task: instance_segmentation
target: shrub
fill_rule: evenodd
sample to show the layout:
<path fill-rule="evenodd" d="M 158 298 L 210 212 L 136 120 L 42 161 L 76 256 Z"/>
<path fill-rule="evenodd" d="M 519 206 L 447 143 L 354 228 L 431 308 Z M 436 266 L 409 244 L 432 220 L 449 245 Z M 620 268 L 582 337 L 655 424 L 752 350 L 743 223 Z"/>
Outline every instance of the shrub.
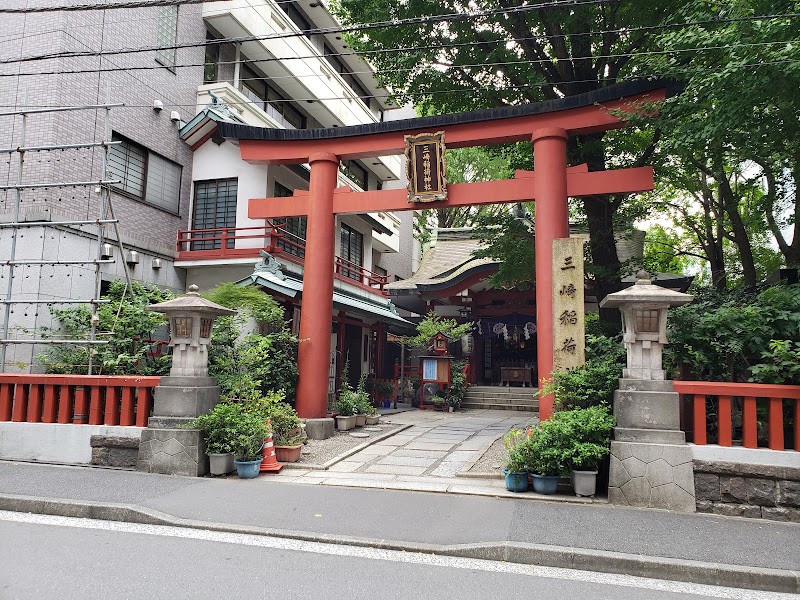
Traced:
<path fill-rule="evenodd" d="M 611 337 L 600 335 L 586 335 L 586 365 L 563 372 L 554 372 L 551 380 L 538 391 L 540 395 L 553 394 L 557 405 L 561 409 L 586 408 L 592 406 L 610 405 L 625 363 L 626 352 L 619 336 Z"/>
<path fill-rule="evenodd" d="M 199 416 L 189 426 L 201 430 L 206 440 L 206 454 L 227 453 L 232 451 L 231 446 L 233 435 L 232 426 L 242 411 L 241 406 L 229 403 L 220 402 L 207 413 Z"/>
<path fill-rule="evenodd" d="M 455 408 L 460 407 L 462 401 L 467 388 L 466 377 L 464 373 L 464 368 L 467 361 L 460 360 L 458 361 L 451 361 L 451 383 L 447 395 L 447 401 L 449 405 Z"/>
<path fill-rule="evenodd" d="M 209 374 L 217 379 L 222 390 L 223 397 L 236 400 L 248 400 L 282 389 L 289 400 L 293 400 L 298 373 L 297 366 L 297 352 L 298 340 L 291 332 L 283 317 L 283 310 L 271 296 L 254 287 L 245 287 L 225 282 L 205 294 L 205 298 L 241 312 L 237 316 L 219 318 L 215 321 L 209 353 Z M 242 335 L 248 317 L 252 317 L 270 332 L 265 334 L 253 333 Z"/>
<path fill-rule="evenodd" d="M 800 343 L 800 284 L 767 287 L 757 292 L 741 290 L 721 291 L 705 289 L 694 289 L 695 300 L 690 304 L 669 310 L 668 335 L 670 342 L 665 351 L 665 365 L 682 378 L 712 381 L 744 381 L 749 380 L 788 384 L 800 384 L 800 373 L 790 368 L 772 368 L 773 362 L 793 358 L 784 351 L 790 351 L 790 345 L 774 344 L 773 342 L 789 342 L 793 345 Z"/>
<path fill-rule="evenodd" d="M 247 411 L 244 405 L 237 403 L 229 403 L 223 402 L 216 405 L 209 413 L 197 417 L 190 426 L 203 430 L 207 440 L 207 453 L 217 453 L 232 452 L 237 460 L 246 461 L 256 460 L 260 456 L 267 433 L 267 425 L 262 415 L 257 411 Z"/>
<path fill-rule="evenodd" d="M 519 445 L 526 458 L 528 469 L 532 472 L 544 475 L 564 475 L 572 468 L 583 470 L 594 470 L 601 459 L 610 451 L 610 435 L 614 425 L 614 419 L 606 406 L 594 406 L 589 408 L 558 411 L 551 418 L 532 429 L 528 438 L 523 440 Z"/>
<path fill-rule="evenodd" d="M 171 354 L 157 357 L 150 354 L 154 332 L 166 323 L 163 315 L 145 309 L 148 305 L 162 302 L 174 298 L 171 292 L 134 282 L 129 290 L 125 282 L 118 280 L 111 283 L 109 290 L 102 298 L 110 302 L 99 305 L 97 331 L 112 332 L 107 344 L 85 347 L 74 345 L 52 345 L 36 358 L 45 368 L 47 373 L 72 374 L 86 374 L 88 367 L 89 352 L 93 352 L 94 373 L 110 375 L 167 375 L 171 365 Z M 62 309 L 50 308 L 51 314 L 59 324 L 60 328 L 42 328 L 39 333 L 44 338 L 62 337 L 88 339 L 91 326 L 91 310 L 86 306 L 74 306 Z"/>

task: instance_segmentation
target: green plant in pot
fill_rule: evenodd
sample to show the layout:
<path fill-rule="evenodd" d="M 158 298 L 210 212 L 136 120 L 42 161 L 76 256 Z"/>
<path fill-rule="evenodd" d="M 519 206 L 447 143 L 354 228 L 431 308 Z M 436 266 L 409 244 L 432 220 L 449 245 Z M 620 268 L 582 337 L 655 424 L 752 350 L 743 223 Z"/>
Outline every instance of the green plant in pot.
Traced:
<path fill-rule="evenodd" d="M 262 452 L 265 440 L 268 434 L 268 426 L 262 415 L 257 412 L 245 412 L 240 405 L 234 405 L 239 407 L 239 413 L 229 421 L 230 446 L 234 456 L 234 461 L 240 478 L 253 478 L 257 477 L 260 465 L 263 459 Z"/>
<path fill-rule="evenodd" d="M 354 402 L 355 406 L 354 407 L 356 419 L 356 427 L 363 427 L 366 423 L 366 416 L 371 410 L 371 404 L 367 390 L 367 379 L 366 374 L 362 374 L 359 380 L 359 384 L 355 393 Z"/>
<path fill-rule="evenodd" d="M 577 496 L 594 496 L 596 489 L 596 481 L 599 463 L 607 456 L 610 450 L 610 438 L 615 421 L 607 406 L 599 405 L 583 409 L 577 409 L 556 412 L 553 417 L 565 431 L 566 441 L 563 451 L 563 462 L 571 468 L 571 477 L 573 487 Z"/>
<path fill-rule="evenodd" d="M 220 402 L 207 413 L 199 416 L 190 424 L 191 428 L 202 430 L 206 446 L 206 453 L 209 457 L 211 475 L 222 475 L 232 472 L 234 468 L 233 455 L 231 445 L 232 434 L 231 429 L 232 424 L 241 412 L 241 407 L 227 402 Z"/>
<path fill-rule="evenodd" d="M 505 479 L 506 488 L 510 491 L 517 492 L 523 492 L 528 490 L 528 473 L 526 461 L 526 456 L 521 444 L 525 437 L 525 431 L 517 429 L 513 429 L 508 431 L 503 439 L 508 456 L 508 460 L 503 472 Z"/>
<path fill-rule="evenodd" d="M 568 468 L 564 463 L 565 431 L 562 425 L 551 418 L 541 423 L 535 428 L 531 429 L 527 438 L 519 446 L 525 457 L 525 463 L 532 474 L 534 491 L 543 494 L 554 494 L 557 490 L 558 481 L 560 477 L 567 474 Z"/>

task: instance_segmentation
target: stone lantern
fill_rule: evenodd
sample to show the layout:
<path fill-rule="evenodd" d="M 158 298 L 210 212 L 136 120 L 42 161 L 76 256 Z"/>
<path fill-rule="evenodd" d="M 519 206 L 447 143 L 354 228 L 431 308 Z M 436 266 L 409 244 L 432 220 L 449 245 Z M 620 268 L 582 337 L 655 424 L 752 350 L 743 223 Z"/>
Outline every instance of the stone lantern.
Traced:
<path fill-rule="evenodd" d="M 692 454 L 680 425 L 680 400 L 670 380 L 666 380 L 662 364 L 662 348 L 667 342 L 666 334 L 667 312 L 670 307 L 686 304 L 692 300 L 692 296 L 653 285 L 646 272 L 639 272 L 634 286 L 607 296 L 600 304 L 600 308 L 619 308 L 623 318 L 623 339 L 627 352 L 627 364 L 614 397 L 614 414 L 617 421 L 611 446 L 609 485 L 609 501 L 613 504 L 639 506 L 689 512 L 695 512 L 695 496 Z"/>
<path fill-rule="evenodd" d="M 207 351 L 210 344 L 213 321 L 216 317 L 234 314 L 236 311 L 226 308 L 200 297 L 197 285 L 191 285 L 186 296 L 146 307 L 151 311 L 164 313 L 169 320 L 170 330 L 170 344 L 173 348 L 173 357 L 170 377 L 207 377 Z"/>
<path fill-rule="evenodd" d="M 667 312 L 670 307 L 682 305 L 692 301 L 693 296 L 663 288 L 652 284 L 647 273 L 641 270 L 637 275 L 636 284 L 624 290 L 608 295 L 600 304 L 600 308 L 617 308 L 622 312 L 623 326 L 623 339 L 627 352 L 627 368 L 623 370 L 623 379 L 664 380 L 665 374 L 662 368 L 662 358 L 663 346 L 667 344 L 666 334 Z"/>
<path fill-rule="evenodd" d="M 210 410 L 220 401 L 220 391 L 216 379 L 208 376 L 208 351 L 214 319 L 219 316 L 236 314 L 236 312 L 199 297 L 197 286 L 191 285 L 186 296 L 146 307 L 152 311 L 165 313 L 170 325 L 170 344 L 173 348 L 173 360 L 169 376 L 162 377 L 154 391 L 153 416 L 148 419 L 148 427 L 142 432 L 136 469 L 143 471 L 171 474 L 202 476 L 207 470 L 204 444 L 200 430 L 185 427 L 196 417 Z"/>

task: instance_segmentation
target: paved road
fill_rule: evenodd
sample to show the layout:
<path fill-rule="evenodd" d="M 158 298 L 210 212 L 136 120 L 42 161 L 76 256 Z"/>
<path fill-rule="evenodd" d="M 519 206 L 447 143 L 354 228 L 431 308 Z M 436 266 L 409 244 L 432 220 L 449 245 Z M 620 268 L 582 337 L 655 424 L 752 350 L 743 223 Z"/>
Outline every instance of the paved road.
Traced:
<path fill-rule="evenodd" d="M 584 598 L 595 600 L 681 600 L 715 598 L 758 600 L 781 600 L 788 595 L 713 587 L 621 576 L 389 551 L 376 550 L 256 536 L 13 513 L 0 512 L 0 597 L 4 600 L 74 600 L 146 598 L 253 598 L 292 597 L 390 599 L 490 598 L 495 599 L 530 597 L 545 600 Z"/>
<path fill-rule="evenodd" d="M 0 462 L 0 494 L 107 503 L 122 503 L 156 510 L 185 519 L 303 532 L 435 544 L 469 544 L 494 541 L 513 541 L 759 567 L 800 570 L 800 525 L 761 520 L 593 505 L 572 505 L 538 501 L 387 490 L 359 489 L 319 485 L 291 485 L 267 477 L 255 480 L 192 478 L 107 470 Z"/>

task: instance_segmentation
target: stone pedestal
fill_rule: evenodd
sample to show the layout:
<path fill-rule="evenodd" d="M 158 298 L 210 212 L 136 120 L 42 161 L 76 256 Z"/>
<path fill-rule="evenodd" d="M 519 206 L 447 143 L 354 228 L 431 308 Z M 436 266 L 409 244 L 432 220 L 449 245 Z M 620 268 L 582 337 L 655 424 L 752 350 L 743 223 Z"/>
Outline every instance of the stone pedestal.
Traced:
<path fill-rule="evenodd" d="M 679 395 L 673 391 L 672 381 L 621 379 L 619 389 L 615 392 L 614 411 L 618 425 L 615 429 L 615 439 L 611 444 L 609 491 L 609 500 L 612 504 L 664 509 L 683 512 L 696 512 L 693 465 L 691 451 L 680 428 L 679 409 Z"/>
<path fill-rule="evenodd" d="M 306 424 L 305 431 L 309 439 L 323 440 L 333 436 L 334 432 L 334 418 L 318 418 L 316 419 L 307 419 Z"/>
<path fill-rule="evenodd" d="M 161 378 L 159 385 L 154 390 L 153 416 L 148 419 L 148 428 L 142 432 L 136 470 L 157 473 L 190 476 L 204 476 L 208 471 L 208 459 L 205 453 L 205 445 L 201 430 L 186 428 L 197 416 L 207 412 L 219 402 L 220 390 L 215 379 L 211 377 L 179 377 L 170 376 Z"/>

